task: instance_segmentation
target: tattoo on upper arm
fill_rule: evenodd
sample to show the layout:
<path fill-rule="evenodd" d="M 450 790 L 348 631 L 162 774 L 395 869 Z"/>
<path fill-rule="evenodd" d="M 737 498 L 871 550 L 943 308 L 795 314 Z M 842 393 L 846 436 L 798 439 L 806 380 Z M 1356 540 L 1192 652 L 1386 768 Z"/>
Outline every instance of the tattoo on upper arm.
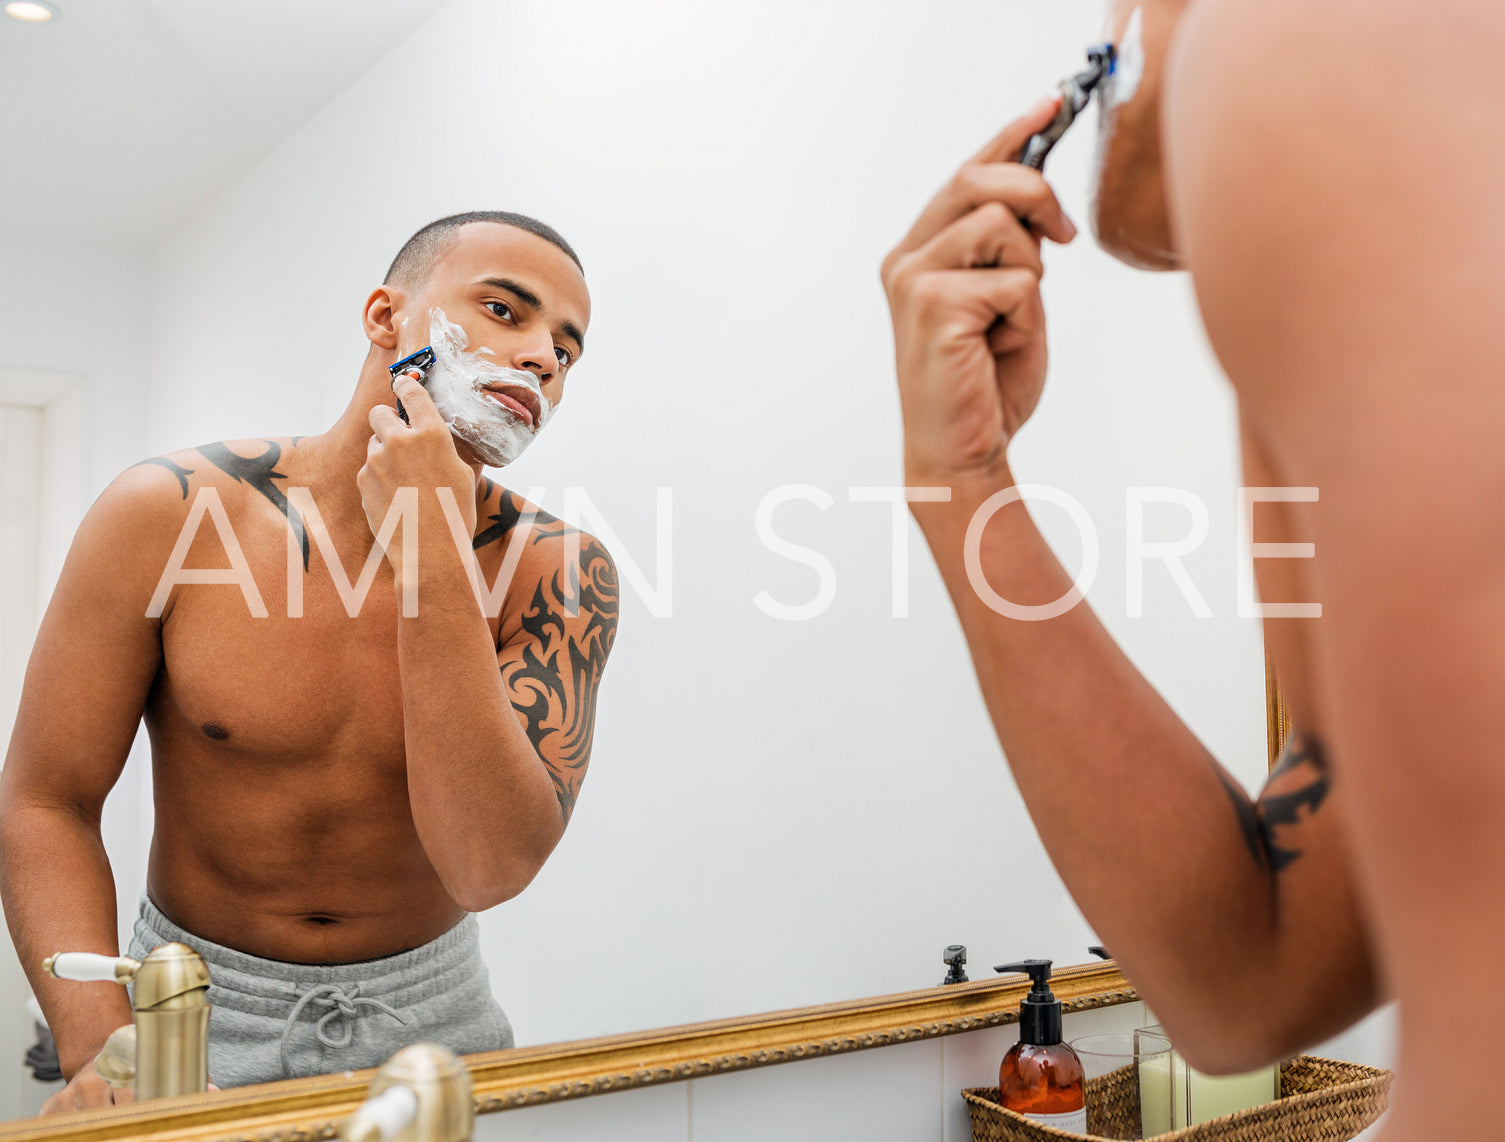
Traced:
<path fill-rule="evenodd" d="M 1325 800 L 1330 786 L 1329 768 L 1320 742 L 1314 736 L 1294 728 L 1287 740 L 1282 758 L 1270 775 L 1270 784 L 1293 773 L 1302 775 L 1300 783 L 1288 791 L 1278 793 L 1264 792 L 1253 803 L 1219 766 L 1215 769 L 1234 806 L 1245 843 L 1257 865 L 1273 875 L 1285 869 L 1302 855 L 1302 850 L 1280 842 L 1278 832 L 1283 827 L 1301 823 L 1318 810 Z"/>
<path fill-rule="evenodd" d="M 522 628 L 532 638 L 518 659 L 501 667 L 509 698 L 523 721 L 525 731 L 551 775 L 565 823 L 569 822 L 588 764 L 592 747 L 599 681 L 615 638 L 619 612 L 619 592 L 615 566 L 603 545 L 590 536 L 582 536 L 579 566 L 567 566 L 540 580 L 522 614 Z"/>
<path fill-rule="evenodd" d="M 236 480 L 244 482 L 264 496 L 287 520 L 300 544 L 305 572 L 309 570 L 310 544 L 301 516 L 288 500 L 280 488 L 273 483 L 273 479 L 287 479 L 287 475 L 274 470 L 281 456 L 281 447 L 275 441 L 266 441 L 267 449 L 260 456 L 248 458 L 236 454 L 221 442 L 200 446 L 197 450 L 209 461 Z"/>
<path fill-rule="evenodd" d="M 1286 744 L 1285 753 L 1271 776 L 1271 780 L 1295 772 L 1302 772 L 1302 783 L 1288 793 L 1262 793 L 1258 803 L 1272 869 L 1278 873 L 1301 855 L 1301 850 L 1283 847 L 1276 842 L 1275 830 L 1281 826 L 1296 824 L 1315 813 L 1325 800 L 1330 786 L 1329 768 L 1320 743 L 1316 738 L 1303 732 L 1293 730 Z"/>
<path fill-rule="evenodd" d="M 175 475 L 180 485 L 183 499 L 186 500 L 188 495 L 188 476 L 193 474 L 194 470 L 182 467 L 166 457 L 152 457 L 136 463 L 133 467 L 149 464 L 159 465 Z"/>

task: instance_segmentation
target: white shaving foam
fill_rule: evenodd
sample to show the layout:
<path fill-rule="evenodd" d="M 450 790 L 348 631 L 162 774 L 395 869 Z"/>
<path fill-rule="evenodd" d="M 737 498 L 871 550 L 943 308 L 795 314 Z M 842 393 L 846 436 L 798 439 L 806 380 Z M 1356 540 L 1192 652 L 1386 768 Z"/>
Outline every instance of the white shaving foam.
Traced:
<path fill-rule="evenodd" d="M 1114 70 L 1104 83 L 1101 90 L 1101 97 L 1106 108 L 1112 110 L 1129 102 L 1137 92 L 1145 70 L 1145 59 L 1142 28 L 1142 8 L 1136 7 L 1133 11 L 1124 32 L 1117 45 Z"/>
<path fill-rule="evenodd" d="M 430 310 L 430 342 L 436 360 L 427 373 L 424 384 L 453 435 L 468 445 L 482 463 L 499 468 L 516 460 L 553 415 L 554 409 L 533 372 L 502 367 L 483 359 L 482 354 L 493 355 L 487 347 L 467 353 L 468 338 L 463 329 L 448 320 L 440 307 Z M 540 412 L 538 424 L 533 426 L 486 392 L 485 385 L 499 385 L 527 388 L 538 397 Z"/>

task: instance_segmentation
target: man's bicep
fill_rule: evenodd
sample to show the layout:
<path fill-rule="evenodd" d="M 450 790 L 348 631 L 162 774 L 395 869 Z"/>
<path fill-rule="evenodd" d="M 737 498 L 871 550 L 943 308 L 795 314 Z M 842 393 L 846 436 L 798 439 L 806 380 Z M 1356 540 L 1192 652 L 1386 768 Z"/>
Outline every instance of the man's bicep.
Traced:
<path fill-rule="evenodd" d="M 498 654 L 506 692 L 528 736 L 550 774 L 566 823 L 573 811 L 591 757 L 599 684 L 616 635 L 619 607 L 616 569 L 604 545 L 586 533 L 550 537 L 520 614 L 521 629 Z"/>
<path fill-rule="evenodd" d="M 96 813 L 120 772 L 135 736 L 150 687 L 161 664 L 160 623 L 147 615 L 152 589 L 151 554 L 175 538 L 153 534 L 162 519 L 153 502 L 159 498 L 154 476 L 132 469 L 101 496 L 79 527 L 34 642 L 4 772 L 8 800 L 70 805 Z"/>

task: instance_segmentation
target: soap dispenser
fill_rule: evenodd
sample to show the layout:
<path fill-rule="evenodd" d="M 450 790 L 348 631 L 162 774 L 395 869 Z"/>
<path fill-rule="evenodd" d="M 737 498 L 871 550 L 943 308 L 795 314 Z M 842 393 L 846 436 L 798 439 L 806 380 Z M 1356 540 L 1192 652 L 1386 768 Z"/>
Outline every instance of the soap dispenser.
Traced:
<path fill-rule="evenodd" d="M 1030 1119 L 1061 1130 L 1086 1134 L 1084 1069 L 1078 1055 L 1062 1041 L 1062 1006 L 1049 987 L 1052 961 L 1036 959 L 1001 965 L 994 969 L 1000 972 L 1022 972 L 1031 975 L 1033 988 L 1020 1005 L 1018 1042 L 1006 1052 L 999 1070 L 1000 1104 Z"/>

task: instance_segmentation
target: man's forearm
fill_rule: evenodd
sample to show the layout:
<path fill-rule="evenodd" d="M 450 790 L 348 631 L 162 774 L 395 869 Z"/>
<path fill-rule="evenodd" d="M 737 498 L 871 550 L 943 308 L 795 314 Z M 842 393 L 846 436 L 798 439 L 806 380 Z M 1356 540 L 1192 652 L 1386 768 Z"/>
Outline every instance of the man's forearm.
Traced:
<path fill-rule="evenodd" d="M 69 1078 L 96 1055 L 111 1031 L 133 1020 L 126 989 L 117 984 L 59 981 L 46 974 L 41 966 L 46 957 L 56 952 L 85 951 L 111 955 L 119 954 L 115 886 L 97 822 L 66 807 L 6 804 L 0 818 L 0 891 L 10 932 L 26 975 L 44 1011 L 57 1045 L 63 1074 Z"/>
<path fill-rule="evenodd" d="M 398 637 L 410 801 L 419 838 L 447 889 L 462 907 L 479 912 L 517 894 L 531 879 L 563 834 L 563 821 L 553 783 L 506 694 L 491 633 L 453 548 L 447 556 L 424 557 L 417 617 L 400 617 Z"/>
<path fill-rule="evenodd" d="M 1230 793 L 1244 796 L 1129 660 L 1083 601 L 1057 617 L 1031 622 L 998 614 L 985 602 L 980 586 L 1024 607 L 1050 604 L 1073 587 L 1021 501 L 1012 502 L 993 515 L 981 537 L 980 562 L 987 584 L 970 582 L 963 550 L 969 522 L 989 496 L 1013 483 L 1006 470 L 994 481 L 954 485 L 952 502 L 912 505 L 955 603 L 993 723 L 1030 815 L 1056 868 L 1097 932 L 1163 1017 L 1181 996 L 1228 996 L 1240 977 L 1257 975 L 1273 929 L 1274 885 L 1250 855 Z"/>

